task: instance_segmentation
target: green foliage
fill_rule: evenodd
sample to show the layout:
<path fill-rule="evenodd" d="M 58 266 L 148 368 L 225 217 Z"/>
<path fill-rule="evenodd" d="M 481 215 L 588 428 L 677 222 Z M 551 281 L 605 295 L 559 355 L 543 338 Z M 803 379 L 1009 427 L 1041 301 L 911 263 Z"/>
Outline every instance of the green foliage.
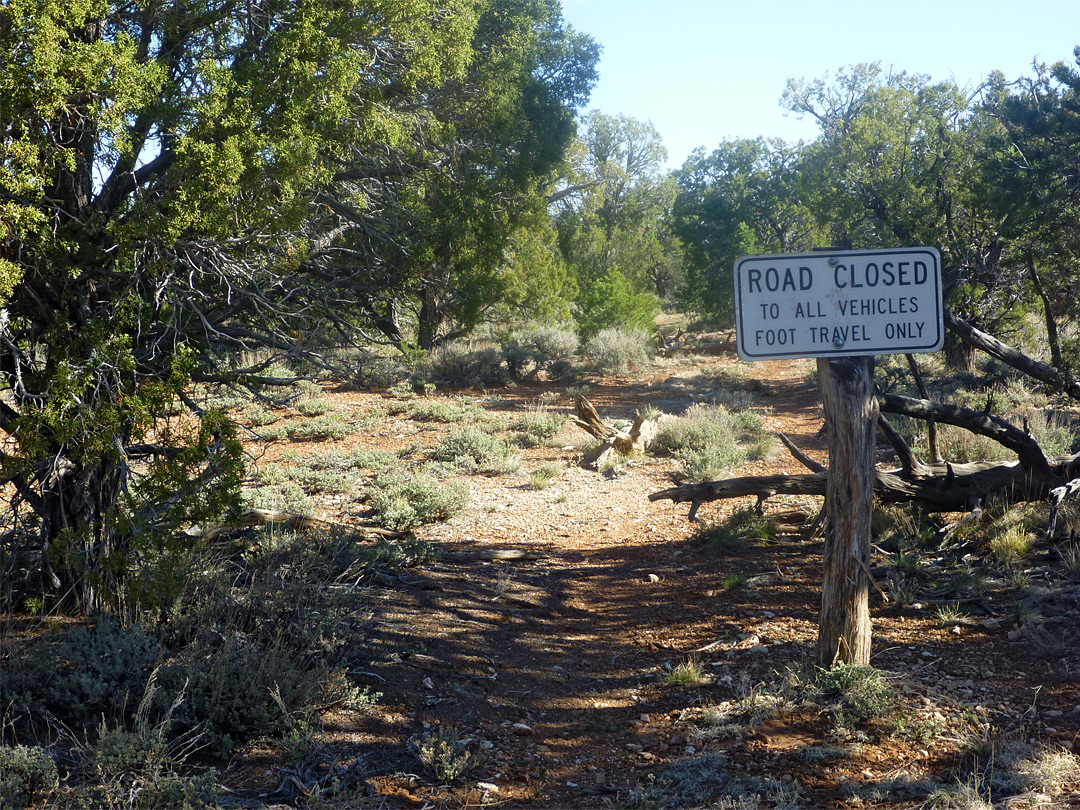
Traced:
<path fill-rule="evenodd" d="M 747 430 L 739 428 L 740 420 L 722 407 L 694 405 L 684 415 L 661 422 L 654 444 L 657 451 L 670 453 L 682 459 L 688 476 L 694 481 L 715 480 L 722 471 L 731 469 L 741 462 L 743 454 L 737 443 L 738 437 L 747 435 Z M 744 420 L 744 424 L 752 427 L 749 420 Z"/>
<path fill-rule="evenodd" d="M 408 473 L 394 470 L 388 470 L 378 475 L 365 494 L 371 499 L 374 520 L 380 525 L 394 530 L 405 530 L 421 525 L 446 520 L 463 510 L 468 504 L 468 488 L 460 482 L 454 481 L 446 482 L 427 472 Z"/>
<path fill-rule="evenodd" d="M 533 488 L 539 490 L 545 490 L 556 479 L 563 473 L 563 467 L 558 464 L 543 464 L 534 470 L 530 476 L 530 483 Z"/>
<path fill-rule="evenodd" d="M 672 208 L 675 231 L 685 244 L 685 278 L 677 290 L 679 302 L 690 312 L 700 313 L 726 326 L 734 323 L 733 278 L 734 261 L 743 254 L 807 251 L 818 241 L 820 235 L 800 177 L 802 148 L 760 139 L 752 140 L 725 140 L 708 156 L 701 148 L 693 153 L 675 175 L 679 189 Z"/>
<path fill-rule="evenodd" d="M 460 469 L 496 472 L 506 471 L 513 458 L 508 444 L 502 439 L 472 425 L 452 430 L 433 450 L 433 457 L 439 461 L 452 463 Z"/>
<path fill-rule="evenodd" d="M 329 400 L 322 397 L 314 396 L 309 396 L 300 399 L 296 404 L 296 409 L 302 416 L 313 417 L 320 416 L 332 410 L 334 406 Z"/>
<path fill-rule="evenodd" d="M 566 416 L 552 411 L 542 406 L 538 406 L 525 412 L 520 416 L 514 419 L 511 425 L 512 429 L 517 435 L 517 441 L 522 447 L 533 448 L 543 446 L 554 439 L 566 423 Z"/>
<path fill-rule="evenodd" d="M 343 415 L 334 413 L 296 421 L 289 424 L 286 429 L 287 434 L 290 439 L 296 441 L 309 441 L 340 440 L 354 432 L 354 428 L 347 423 Z"/>
<path fill-rule="evenodd" d="M 236 504 L 243 462 L 232 426 L 220 412 L 180 396 L 190 384 L 262 391 L 288 381 L 295 369 L 322 371 L 329 363 L 328 343 L 381 331 L 398 346 L 409 342 L 399 311 L 413 305 L 418 341 L 429 349 L 451 321 L 467 328 L 514 286 L 502 269 L 507 242 L 517 226 L 544 209 L 538 186 L 560 160 L 573 134 L 573 111 L 584 103 L 596 74 L 597 45 L 564 25 L 558 5 L 544 0 L 437 0 L 278 4 L 264 0 L 202 8 L 174 4 L 152 9 L 106 0 L 4 4 L 0 10 L 0 155 L 6 195 L 0 203 L 0 301 L 6 313 L 0 331 L 12 353 L 2 383 L 15 399 L 0 417 L 0 428 L 16 442 L 4 455 L 4 477 L 29 482 L 17 521 L 38 527 L 53 564 L 48 586 L 89 611 L 127 609 L 127 571 L 162 552 L 180 525 L 215 520 Z M 327 404 L 312 396 L 297 406 L 308 415 L 324 416 Z M 317 431 L 293 436 L 326 438 L 344 435 L 329 421 Z"/>
<path fill-rule="evenodd" d="M 547 371 L 549 377 L 557 379 L 564 377 L 577 353 L 580 344 L 577 333 L 568 328 L 538 324 L 513 330 L 504 340 L 503 350 L 509 373 L 516 379 L 536 378 L 540 372 Z"/>
<path fill-rule="evenodd" d="M 152 671 L 164 655 L 160 645 L 138 625 L 122 626 L 110 618 L 103 618 L 92 627 L 76 627 L 66 634 L 54 649 L 46 644 L 29 649 L 29 657 L 21 669 L 8 672 L 0 697 L 23 709 L 56 716 L 76 723 L 88 721 L 101 716 L 120 717 L 135 710 Z"/>
<path fill-rule="evenodd" d="M 486 759 L 480 745 L 482 741 L 462 737 L 454 727 L 440 726 L 436 730 L 424 732 L 410 737 L 408 744 L 409 749 L 418 760 L 426 774 L 440 783 L 449 784 L 467 775 L 485 763 Z"/>
<path fill-rule="evenodd" d="M 451 423 L 483 421 L 486 417 L 482 408 L 475 405 L 461 405 L 450 402 L 439 401 L 435 402 L 417 403 L 408 409 L 409 417 L 417 421 Z"/>
<path fill-rule="evenodd" d="M 670 667 L 665 674 L 665 681 L 671 685 L 682 686 L 696 686 L 708 681 L 703 666 L 697 658 L 690 658 Z"/>
<path fill-rule="evenodd" d="M 896 696 L 881 671 L 869 666 L 852 664 L 839 664 L 831 669 L 818 671 L 816 684 L 824 698 L 838 700 L 832 711 L 841 725 L 863 724 L 870 720 L 883 717 L 890 713 L 896 705 Z"/>
<path fill-rule="evenodd" d="M 34 805 L 39 799 L 43 799 L 59 787 L 59 779 L 56 765 L 46 750 L 38 747 L 17 745 L 13 747 L 0 746 L 0 807 L 18 810 Z"/>
<path fill-rule="evenodd" d="M 582 336 L 588 340 L 607 329 L 616 329 L 622 331 L 644 331 L 652 327 L 654 317 L 659 308 L 659 302 L 653 294 L 636 290 L 633 283 L 618 269 L 610 268 L 595 276 L 590 276 L 579 282 L 579 293 L 576 301 L 578 309 L 576 319 Z"/>
<path fill-rule="evenodd" d="M 675 194 L 674 183 L 659 170 L 667 154 L 653 125 L 622 116 L 612 116 L 593 111 L 583 121 L 584 134 L 573 152 L 564 192 L 557 192 L 559 243 L 563 259 L 574 271 L 577 290 L 574 315 L 583 338 L 589 338 L 604 328 L 649 329 L 660 297 L 667 293 L 679 271 L 680 249 L 665 222 L 664 214 Z"/>
<path fill-rule="evenodd" d="M 460 340 L 448 343 L 441 346 L 432 353 L 429 360 L 428 372 L 435 381 L 450 387 L 474 387 L 495 385 L 503 383 L 508 379 L 508 372 L 501 348 L 490 342 Z"/>
<path fill-rule="evenodd" d="M 649 333 L 642 329 L 625 330 L 620 328 L 611 327 L 600 330 L 586 342 L 585 353 L 600 372 L 611 374 L 624 374 L 647 366 L 651 358 Z"/>

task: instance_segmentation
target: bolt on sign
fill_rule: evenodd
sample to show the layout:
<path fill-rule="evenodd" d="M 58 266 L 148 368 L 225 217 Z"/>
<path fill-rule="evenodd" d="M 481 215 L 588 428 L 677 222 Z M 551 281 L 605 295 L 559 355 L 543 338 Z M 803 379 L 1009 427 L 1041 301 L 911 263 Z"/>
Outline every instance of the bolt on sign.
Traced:
<path fill-rule="evenodd" d="M 815 357 L 826 358 L 897 353 L 935 352 L 941 349 L 944 337 L 940 254 L 934 247 L 743 256 L 736 261 L 734 275 L 738 355 L 748 361 Z"/>

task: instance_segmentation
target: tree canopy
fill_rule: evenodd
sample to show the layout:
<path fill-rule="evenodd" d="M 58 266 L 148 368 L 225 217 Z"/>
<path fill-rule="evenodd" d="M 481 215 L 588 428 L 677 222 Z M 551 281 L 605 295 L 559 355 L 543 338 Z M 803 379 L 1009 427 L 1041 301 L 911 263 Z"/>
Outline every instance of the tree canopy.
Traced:
<path fill-rule="evenodd" d="M 556 0 L 389 0 L 121 3 L 108 0 L 20 0 L 0 7 L 0 257 L 1 427 L 11 438 L 2 451 L 3 476 L 17 491 L 8 528 L 40 550 L 47 586 L 89 608 L 122 607 L 121 581 L 137 554 L 162 554 L 171 529 L 227 509 L 242 470 L 238 441 L 229 421 L 189 397 L 191 382 L 273 383 L 275 362 L 301 356 L 319 364 L 321 339 L 377 333 L 400 341 L 399 312 L 412 308 L 422 341 L 437 334 L 449 313 L 466 322 L 499 292 L 498 269 L 511 224 L 536 207 L 534 187 L 554 169 L 573 133 L 573 115 L 594 81 L 597 45 L 563 25 Z"/>

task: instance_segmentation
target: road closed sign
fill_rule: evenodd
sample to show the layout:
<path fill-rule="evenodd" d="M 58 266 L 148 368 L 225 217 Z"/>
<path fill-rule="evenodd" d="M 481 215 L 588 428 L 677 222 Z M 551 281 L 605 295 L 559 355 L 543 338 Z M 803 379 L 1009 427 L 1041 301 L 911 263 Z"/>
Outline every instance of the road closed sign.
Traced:
<path fill-rule="evenodd" d="M 938 351 L 942 346 L 944 335 L 941 295 L 941 257 L 934 247 L 745 256 L 736 261 L 734 278 L 736 307 L 737 348 L 740 358 L 750 361 L 789 358 L 833 357 Z"/>

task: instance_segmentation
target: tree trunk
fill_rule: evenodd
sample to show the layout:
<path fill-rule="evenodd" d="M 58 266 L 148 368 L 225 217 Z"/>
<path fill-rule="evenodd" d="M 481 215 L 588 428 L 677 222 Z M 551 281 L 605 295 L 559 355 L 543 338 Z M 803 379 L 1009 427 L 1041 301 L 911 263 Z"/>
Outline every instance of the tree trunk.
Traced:
<path fill-rule="evenodd" d="M 42 511 L 43 571 L 57 588 L 61 599 L 73 599 L 80 610 L 89 614 L 121 610 L 123 606 L 123 587 L 128 569 L 131 533 L 115 515 L 124 477 L 124 466 L 118 461 L 106 458 L 93 465 L 76 465 L 61 457 L 42 486 Z"/>
<path fill-rule="evenodd" d="M 869 664 L 871 644 L 871 625 L 869 613 L 869 566 L 874 474 L 874 454 L 878 409 L 873 389 L 873 357 L 856 357 L 833 361 L 818 359 L 818 369 L 829 437 L 829 470 L 826 489 L 828 516 L 823 556 L 824 578 L 816 662 L 821 668 L 830 668 L 839 663 Z"/>
<path fill-rule="evenodd" d="M 943 349 L 947 366 L 953 371 L 973 371 L 975 367 L 975 361 L 976 353 L 974 348 L 966 342 L 960 339 L 950 331 L 946 331 Z"/>
<path fill-rule="evenodd" d="M 418 332 L 417 339 L 419 347 L 428 351 L 434 349 L 439 342 L 445 323 L 445 316 L 439 292 L 431 287 L 425 287 L 420 294 L 421 304 L 418 316 Z"/>
<path fill-rule="evenodd" d="M 1031 255 L 1027 254 L 1025 258 L 1029 277 L 1032 282 L 1033 288 L 1042 303 L 1044 320 L 1047 332 L 1047 338 L 1051 354 L 1053 365 L 1063 373 L 1065 372 L 1064 361 L 1059 339 L 1057 326 L 1052 304 L 1042 284 Z"/>

